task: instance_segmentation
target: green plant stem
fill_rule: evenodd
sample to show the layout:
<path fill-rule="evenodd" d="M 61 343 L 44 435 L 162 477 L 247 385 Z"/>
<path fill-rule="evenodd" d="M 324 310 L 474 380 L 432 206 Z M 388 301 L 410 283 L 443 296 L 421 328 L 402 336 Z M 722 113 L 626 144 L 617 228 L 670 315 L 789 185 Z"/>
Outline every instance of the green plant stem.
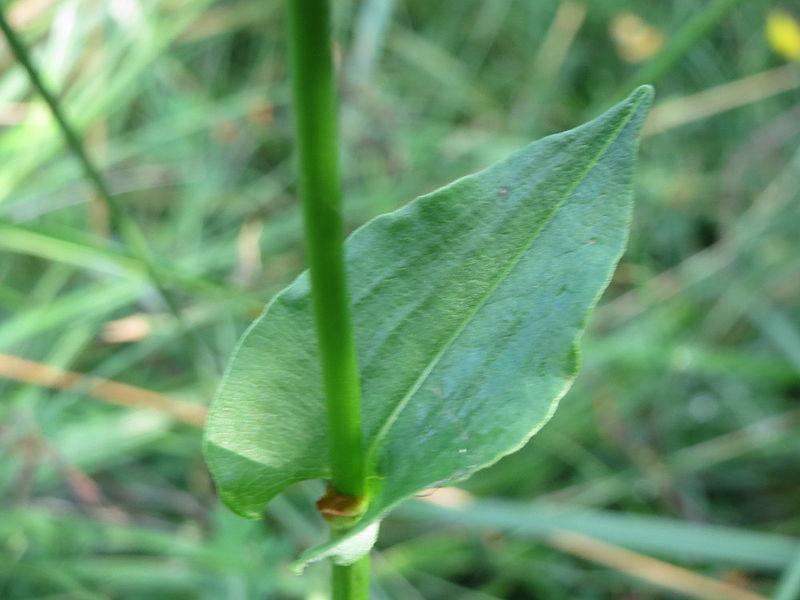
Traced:
<path fill-rule="evenodd" d="M 115 200 L 109 186 L 89 156 L 82 140 L 67 118 L 58 100 L 45 85 L 30 57 L 29 49 L 8 22 L 3 5 L 0 3 L 0 28 L 16 60 L 24 69 L 32 85 L 42 98 L 50 111 L 67 146 L 80 164 L 86 178 L 94 189 L 96 195 L 108 210 L 112 225 L 119 234 L 135 258 L 141 262 L 151 282 L 161 296 L 168 309 L 186 332 L 190 331 L 181 314 L 179 304 L 169 291 L 160 274 L 156 261 L 142 232 L 136 224 Z M 191 334 L 193 348 L 202 349 L 207 359 L 216 366 L 212 353 L 203 340 L 195 334 Z"/>
<path fill-rule="evenodd" d="M 341 214 L 341 186 L 339 170 L 336 86 L 331 52 L 330 11 L 328 0 L 287 0 L 287 7 L 298 164 L 298 183 L 303 206 L 306 248 L 310 269 L 312 298 L 326 402 L 332 485 L 336 492 L 356 497 L 363 496 L 365 475 L 361 420 L 361 403 L 356 351 L 348 301 L 343 253 L 344 232 Z M 359 600 L 368 598 L 369 558 L 368 553 L 352 566 L 333 566 L 332 591 L 334 600 Z"/>
<path fill-rule="evenodd" d="M 327 0 L 287 0 L 300 194 L 303 204 L 306 248 L 310 267 L 314 312 L 327 405 L 333 488 L 338 492 L 353 496 L 364 495 L 364 479 L 360 394 L 356 353 L 348 305 L 343 255 L 344 234 L 341 213 L 341 190 L 338 153 L 336 94 L 331 52 L 330 11 Z"/>
<path fill-rule="evenodd" d="M 333 566 L 332 581 L 332 592 L 334 600 L 367 600 L 369 588 L 369 574 L 370 568 L 369 555 L 367 554 L 350 566 Z"/>

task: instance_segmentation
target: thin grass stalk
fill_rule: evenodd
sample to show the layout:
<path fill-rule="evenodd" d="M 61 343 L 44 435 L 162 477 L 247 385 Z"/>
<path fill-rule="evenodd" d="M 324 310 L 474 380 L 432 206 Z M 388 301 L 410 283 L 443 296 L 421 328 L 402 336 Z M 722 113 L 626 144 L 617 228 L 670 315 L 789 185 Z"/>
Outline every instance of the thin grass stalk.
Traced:
<path fill-rule="evenodd" d="M 167 308 L 176 319 L 187 334 L 192 337 L 191 347 L 203 350 L 207 359 L 216 367 L 212 353 L 205 342 L 188 327 L 180 311 L 180 307 L 161 276 L 154 256 L 140 228 L 115 199 L 109 186 L 103 176 L 90 157 L 83 141 L 65 114 L 58 99 L 45 84 L 32 60 L 27 46 L 7 20 L 5 8 L 0 4 L 0 28 L 16 61 L 23 67 L 31 84 L 45 102 L 69 150 L 77 160 L 97 197 L 107 207 L 113 228 L 118 232 L 133 256 L 141 262 L 151 283 L 161 296 Z"/>

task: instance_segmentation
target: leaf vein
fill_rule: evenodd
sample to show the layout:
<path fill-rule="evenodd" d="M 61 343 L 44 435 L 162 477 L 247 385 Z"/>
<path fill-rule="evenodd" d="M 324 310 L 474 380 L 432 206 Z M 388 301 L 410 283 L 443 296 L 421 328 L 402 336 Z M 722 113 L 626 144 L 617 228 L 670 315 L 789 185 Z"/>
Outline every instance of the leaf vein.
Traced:
<path fill-rule="evenodd" d="M 541 225 L 535 229 L 530 238 L 521 246 L 521 250 L 511 258 L 506 266 L 458 327 L 440 350 L 431 360 L 378 430 L 367 450 L 366 457 L 370 468 L 375 468 L 377 458 L 376 454 L 381 443 L 410 401 L 424 384 L 444 356 L 483 307 L 494 292 L 508 276 L 538 237 L 542 230 L 551 222 L 553 217 L 564 205 L 572 194 L 588 176 L 633 117 L 642 101 L 640 99 L 632 103 L 627 113 L 607 141 L 592 159 L 584 170 L 569 187 L 558 202 L 542 221 Z"/>

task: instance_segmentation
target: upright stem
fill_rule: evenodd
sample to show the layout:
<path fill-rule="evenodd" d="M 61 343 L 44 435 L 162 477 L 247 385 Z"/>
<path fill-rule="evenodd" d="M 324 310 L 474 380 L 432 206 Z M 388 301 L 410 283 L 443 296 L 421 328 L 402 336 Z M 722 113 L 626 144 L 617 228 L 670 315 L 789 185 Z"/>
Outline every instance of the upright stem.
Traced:
<path fill-rule="evenodd" d="M 368 598 L 370 561 L 367 553 L 351 566 L 333 566 L 332 586 L 333 598 L 336 600 L 367 600 Z"/>
<path fill-rule="evenodd" d="M 347 297 L 343 254 L 343 227 L 341 213 L 341 191 L 338 154 L 336 92 L 331 53 L 330 12 L 327 0 L 287 0 L 290 50 L 293 80 L 295 125 L 299 173 L 299 189 L 304 211 L 305 240 L 311 276 L 313 303 L 327 407 L 333 486 L 338 493 L 360 497 L 364 491 L 364 475 L 361 424 L 361 406 L 356 354 Z"/>
<path fill-rule="evenodd" d="M 349 308 L 343 254 L 343 226 L 341 214 L 341 188 L 338 154 L 336 87 L 331 53 L 330 10 L 328 0 L 287 0 L 290 53 L 292 72 L 298 167 L 299 190 L 303 205 L 306 247 L 310 268 L 313 305 L 326 401 L 333 488 L 338 493 L 356 497 L 363 496 L 365 474 L 361 422 L 361 404 L 356 352 Z M 332 586 L 334 600 L 362 600 L 368 597 L 369 559 L 368 554 L 351 566 L 333 566 Z"/>

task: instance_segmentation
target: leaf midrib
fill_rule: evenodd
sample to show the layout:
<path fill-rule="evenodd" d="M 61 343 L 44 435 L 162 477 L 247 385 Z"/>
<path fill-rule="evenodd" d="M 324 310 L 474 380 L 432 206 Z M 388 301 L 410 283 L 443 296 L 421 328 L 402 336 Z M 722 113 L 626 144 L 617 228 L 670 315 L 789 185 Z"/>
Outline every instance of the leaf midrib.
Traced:
<path fill-rule="evenodd" d="M 366 460 L 369 467 L 375 468 L 378 448 L 390 429 L 413 397 L 419 390 L 447 352 L 453 345 L 495 291 L 511 272 L 538 237 L 541 232 L 551 221 L 553 217 L 564 205 L 569 197 L 586 178 L 616 140 L 635 114 L 644 98 L 642 97 L 632 103 L 630 109 L 608 140 L 599 150 L 583 171 L 570 186 L 527 241 L 521 247 L 520 251 L 514 255 L 492 285 L 480 299 L 436 355 L 431 360 L 381 426 L 366 451 Z"/>

